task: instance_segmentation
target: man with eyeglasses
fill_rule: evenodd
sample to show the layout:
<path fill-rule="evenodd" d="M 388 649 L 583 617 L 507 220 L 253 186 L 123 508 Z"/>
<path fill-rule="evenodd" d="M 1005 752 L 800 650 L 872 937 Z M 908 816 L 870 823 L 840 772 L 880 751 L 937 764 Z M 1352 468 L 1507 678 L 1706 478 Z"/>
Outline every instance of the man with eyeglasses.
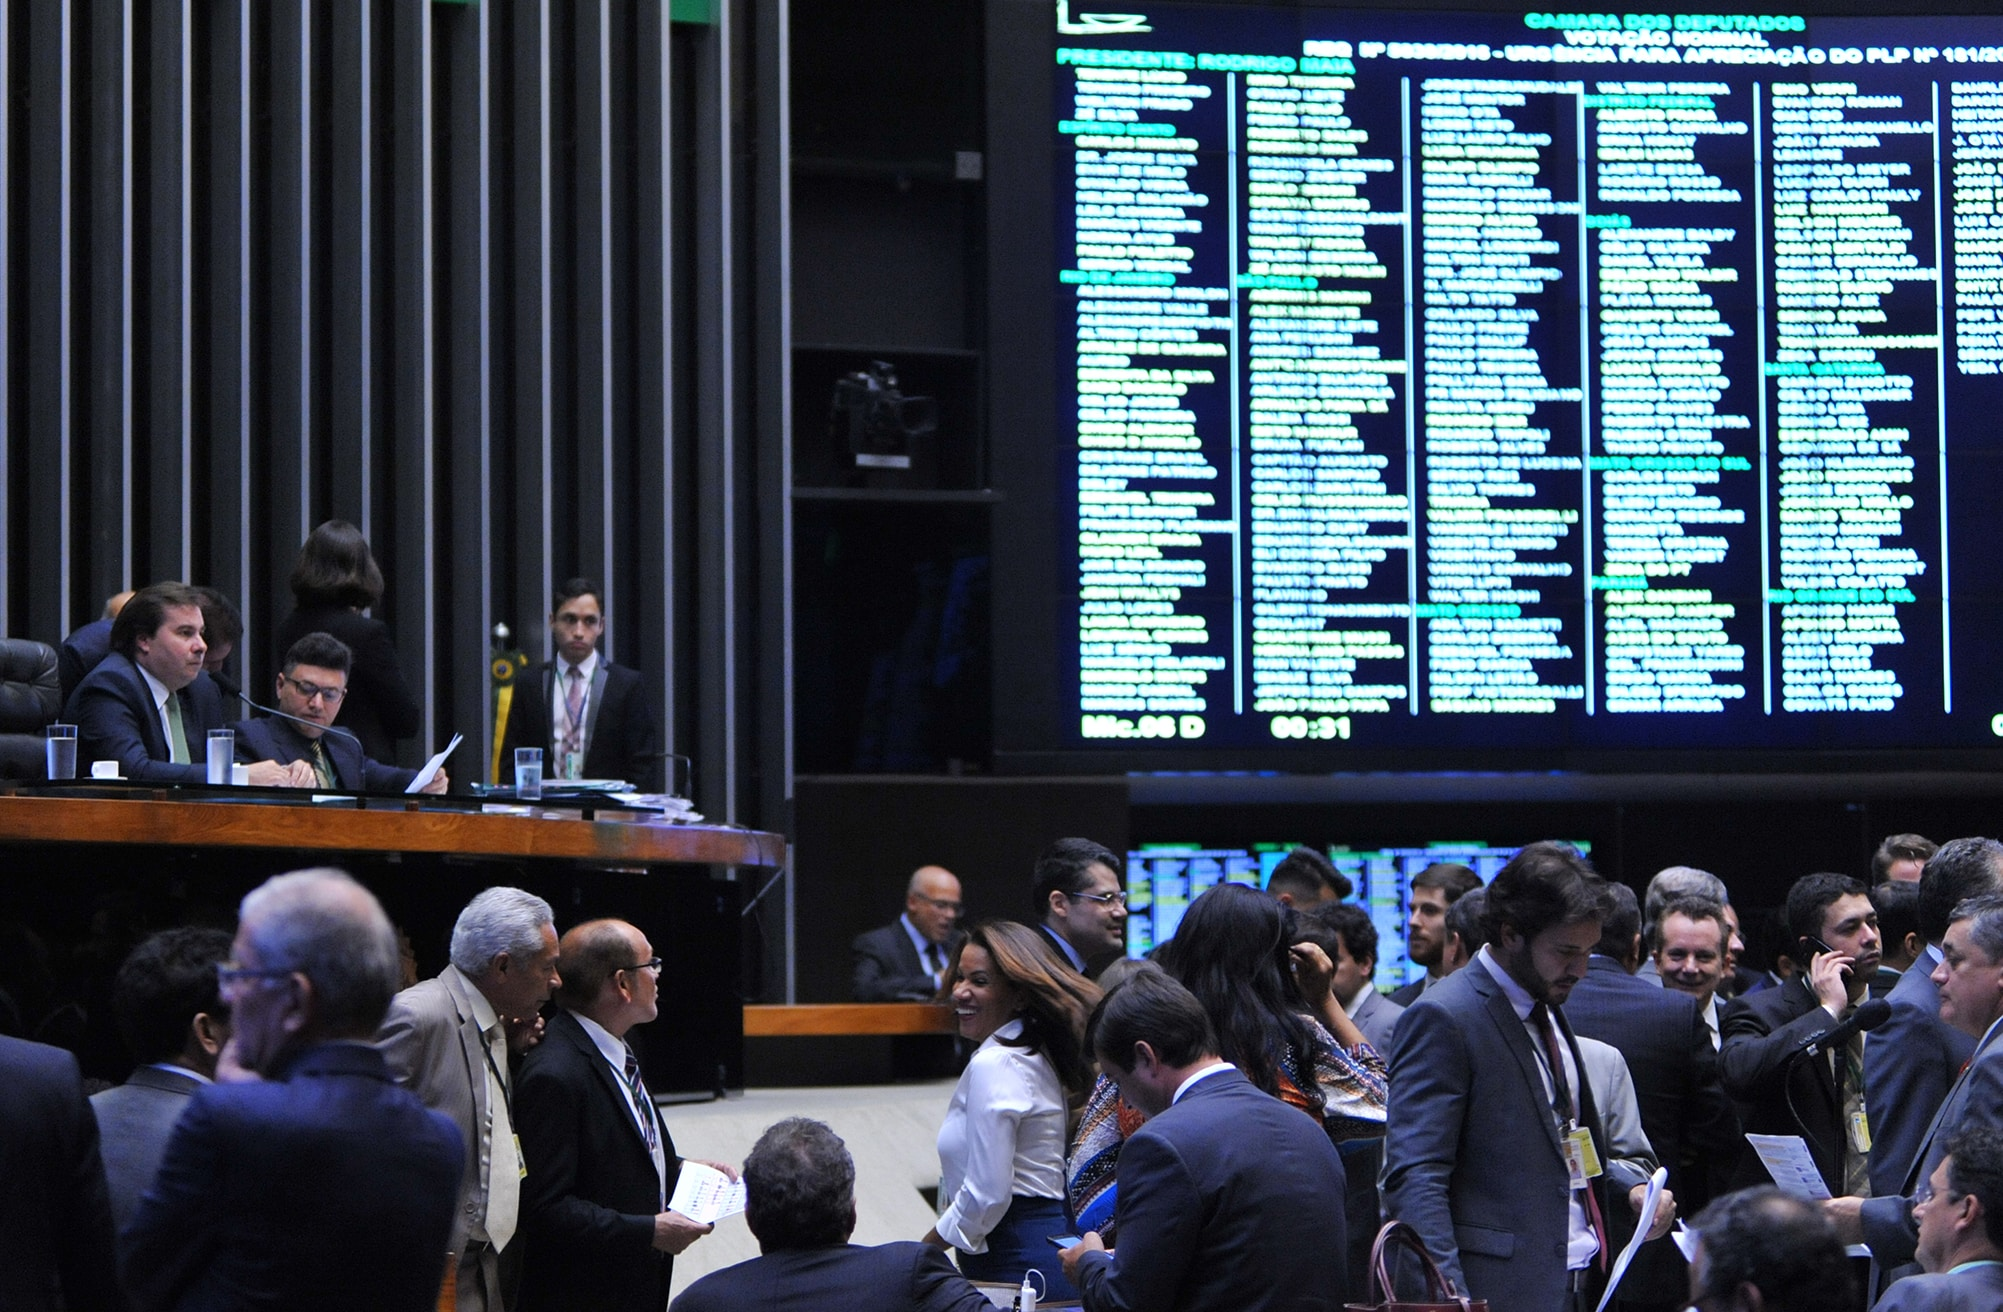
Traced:
<path fill-rule="evenodd" d="M 458 1312 L 500 1312 L 509 1305 L 520 1278 L 522 1245 L 514 1242 L 520 1211 L 522 1162 L 511 1111 L 511 1051 L 533 1046 L 539 1012 L 558 982 L 558 943 L 548 902 L 516 887 L 494 887 L 477 894 L 459 914 L 451 935 L 448 964 L 438 976 L 398 993 L 375 1039 L 397 1081 L 457 1124 L 466 1156 L 452 1241 L 459 1262 L 455 1288 Z"/>
<path fill-rule="evenodd" d="M 1892 1283 L 1872 1312 L 1992 1312 L 2003 1305 L 2003 1133 L 1992 1127 L 1968 1125 L 1949 1139 L 1945 1156 L 1913 1201 L 1913 1214 L 1918 1227 L 1917 1257 L 1925 1273 Z"/>
<path fill-rule="evenodd" d="M 897 922 L 858 935 L 853 942 L 853 996 L 857 1002 L 929 1001 L 937 996 L 963 937 L 956 930 L 963 909 L 960 881 L 949 871 L 933 864 L 916 869 L 907 883 L 905 910 Z"/>
<path fill-rule="evenodd" d="M 598 649 L 607 627 L 601 587 L 592 579 L 572 578 L 559 587 L 548 624 L 557 659 L 534 666 L 515 682 L 503 734 L 501 760 L 510 760 L 516 747 L 540 747 L 545 751 L 546 780 L 622 779 L 648 790 L 662 788 L 662 759 L 658 722 L 639 672 L 614 663 Z"/>
<path fill-rule="evenodd" d="M 1125 953 L 1126 897 L 1121 881 L 1122 860 L 1104 846 L 1083 837 L 1058 839 L 1040 855 L 1035 865 L 1032 901 L 1039 928 L 1063 961 L 1082 973 L 1092 976 Z"/>
<path fill-rule="evenodd" d="M 463 1155 L 458 1129 L 396 1084 L 371 1040 L 401 980 L 397 934 L 374 896 L 342 871 L 317 868 L 273 877 L 244 898 L 230 960 L 216 970 L 233 1026 L 215 1084 L 194 1091 L 169 1140 L 158 1172 L 125 1234 L 123 1276 L 134 1306 L 143 1310 L 197 1308 L 366 1308 L 392 1312 L 432 1312 L 443 1277 Z"/>
<path fill-rule="evenodd" d="M 283 715 L 240 721 L 234 725 L 237 758 L 252 763 L 252 783 L 265 782 L 256 773 L 260 765 L 283 768 L 287 773 L 281 782 L 294 786 L 346 792 L 402 793 L 416 776 L 416 770 L 381 764 L 365 756 L 358 738 L 331 726 L 345 698 L 353 657 L 347 645 L 324 631 L 303 635 L 287 651 L 277 683 L 276 703 Z M 421 791 L 441 795 L 449 786 L 449 777 L 442 766 Z"/>
<path fill-rule="evenodd" d="M 667 1208 L 683 1163 L 648 1091 L 628 1035 L 634 1027 L 656 1019 L 661 961 L 640 929 L 620 920 L 596 920 L 572 928 L 560 939 L 558 1009 L 548 1022 L 545 1038 L 522 1061 L 513 1108 L 527 1172 L 522 1189 L 522 1231 L 527 1240 L 520 1312 L 661 1312 L 668 1300 L 673 1256 L 713 1229 Z M 704 1162 L 735 1180 L 734 1167 Z"/>

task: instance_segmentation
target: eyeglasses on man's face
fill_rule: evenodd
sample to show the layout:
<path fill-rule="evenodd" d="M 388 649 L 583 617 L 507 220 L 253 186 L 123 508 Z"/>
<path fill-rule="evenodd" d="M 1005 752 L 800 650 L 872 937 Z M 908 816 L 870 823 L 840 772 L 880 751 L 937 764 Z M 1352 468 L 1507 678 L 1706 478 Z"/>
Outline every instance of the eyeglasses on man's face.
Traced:
<path fill-rule="evenodd" d="M 292 974 L 292 970 L 279 968 L 245 968 L 232 961 L 217 962 L 215 968 L 220 996 L 227 1001 L 241 995 L 247 986 L 255 982 L 286 978 Z"/>
<path fill-rule="evenodd" d="M 1123 891 L 1106 893 L 1069 892 L 1065 895 L 1069 898 L 1091 902 L 1104 906 L 1125 906 L 1127 902 L 1127 894 Z"/>
<path fill-rule="evenodd" d="M 957 915 L 963 911 L 963 903 L 959 901 L 935 898 L 919 893 L 912 894 L 921 901 L 937 910 Z"/>
<path fill-rule="evenodd" d="M 620 968 L 629 972 L 650 971 L 658 977 L 663 967 L 664 963 L 662 958 L 655 956 L 644 962 Z"/>
<path fill-rule="evenodd" d="M 345 688 L 321 685 L 295 678 L 290 675 L 280 674 L 282 682 L 289 683 L 303 699 L 309 702 L 317 698 L 323 700 L 328 706 L 337 705 L 345 696 Z"/>

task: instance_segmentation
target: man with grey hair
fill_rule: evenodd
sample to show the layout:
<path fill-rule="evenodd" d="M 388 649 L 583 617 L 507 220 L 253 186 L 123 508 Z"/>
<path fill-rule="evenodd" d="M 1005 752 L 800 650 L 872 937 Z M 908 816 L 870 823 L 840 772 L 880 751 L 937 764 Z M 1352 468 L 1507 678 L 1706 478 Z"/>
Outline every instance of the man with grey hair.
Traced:
<path fill-rule="evenodd" d="M 457 1129 L 395 1084 L 371 1040 L 396 989 L 401 969 L 395 932 L 375 897 L 342 871 L 318 868 L 273 877 L 244 898 L 230 960 L 218 968 L 222 999 L 232 1009 L 232 1033 L 220 1071 L 236 1078 L 196 1090 L 176 1125 L 159 1170 L 126 1232 L 123 1276 L 135 1308 L 152 1309 L 266 1307 L 430 1312 L 440 1289 L 463 1154 Z"/>
<path fill-rule="evenodd" d="M 956 1272 L 941 1248 L 918 1242 L 896 1242 L 870 1247 L 848 1243 L 856 1222 L 853 1162 L 842 1140 L 825 1123 L 792 1117 L 766 1129 L 743 1164 L 747 1223 L 760 1245 L 760 1257 L 712 1273 L 695 1282 L 674 1301 L 671 1312 L 810 1312 L 860 1301 L 883 1312 L 982 1312 L 992 1306 L 982 1293 Z"/>
<path fill-rule="evenodd" d="M 538 1012 L 560 982 L 556 967 L 558 944 L 551 907 L 542 898 L 513 887 L 494 887 L 477 894 L 460 913 L 452 934 L 449 965 L 437 976 L 397 993 L 375 1040 L 396 1080 L 457 1125 L 465 1155 L 451 1249 L 460 1256 L 455 1295 L 460 1312 L 496 1312 L 509 1306 L 520 1275 L 520 1245 L 511 1245 L 519 1214 L 522 1169 L 511 1112 L 510 1046 L 528 1045 L 537 1034 Z"/>
<path fill-rule="evenodd" d="M 1920 1231 L 1912 1212 L 1922 1188 L 1947 1154 L 1949 1139 L 1964 1126 L 1996 1126 L 2003 1123 L 2003 1043 L 1998 1043 L 1999 1020 L 2003 1020 L 2003 895 L 1991 894 L 1961 902 L 1954 910 L 1941 947 L 1942 961 L 1932 974 L 1939 991 L 1940 1020 L 1977 1040 L 1972 1058 L 1961 1068 L 1905 1172 L 1896 1193 L 1873 1197 L 1838 1197 L 1822 1204 L 1846 1242 L 1868 1242 L 1877 1265 L 1894 1279 L 1911 1273 Z"/>
<path fill-rule="evenodd" d="M 1679 865 L 1664 868 L 1654 875 L 1644 893 L 1642 909 L 1642 931 L 1644 943 L 1650 946 L 1654 944 L 1665 906 L 1674 899 L 1698 897 L 1723 904 L 1729 900 L 1724 882 L 1712 873 L 1693 867 Z M 1645 955 L 1636 973 L 1638 977 L 1660 985 L 1659 969 L 1652 955 Z"/>

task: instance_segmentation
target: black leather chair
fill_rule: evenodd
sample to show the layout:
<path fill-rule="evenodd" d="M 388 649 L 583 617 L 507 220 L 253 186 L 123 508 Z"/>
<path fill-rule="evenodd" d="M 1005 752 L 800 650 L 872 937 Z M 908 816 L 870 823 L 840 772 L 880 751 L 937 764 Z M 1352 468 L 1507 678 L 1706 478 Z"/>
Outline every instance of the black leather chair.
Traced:
<path fill-rule="evenodd" d="M 0 778 L 40 780 L 46 776 L 45 727 L 57 719 L 61 705 L 56 649 L 45 643 L 28 639 L 0 638 Z"/>

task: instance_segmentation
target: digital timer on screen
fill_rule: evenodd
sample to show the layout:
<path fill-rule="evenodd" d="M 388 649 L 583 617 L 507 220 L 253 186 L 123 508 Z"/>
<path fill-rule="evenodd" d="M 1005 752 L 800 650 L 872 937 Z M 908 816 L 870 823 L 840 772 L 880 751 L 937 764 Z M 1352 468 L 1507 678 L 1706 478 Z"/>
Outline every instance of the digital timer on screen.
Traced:
<path fill-rule="evenodd" d="M 1056 358 L 1061 746 L 1738 747 L 1797 749 L 1999 746 L 2003 725 L 2003 593 L 1993 526 L 2003 470 L 2003 19 L 1406 12 L 1137 3 L 1123 16 L 1072 14 L 1051 37 Z"/>

